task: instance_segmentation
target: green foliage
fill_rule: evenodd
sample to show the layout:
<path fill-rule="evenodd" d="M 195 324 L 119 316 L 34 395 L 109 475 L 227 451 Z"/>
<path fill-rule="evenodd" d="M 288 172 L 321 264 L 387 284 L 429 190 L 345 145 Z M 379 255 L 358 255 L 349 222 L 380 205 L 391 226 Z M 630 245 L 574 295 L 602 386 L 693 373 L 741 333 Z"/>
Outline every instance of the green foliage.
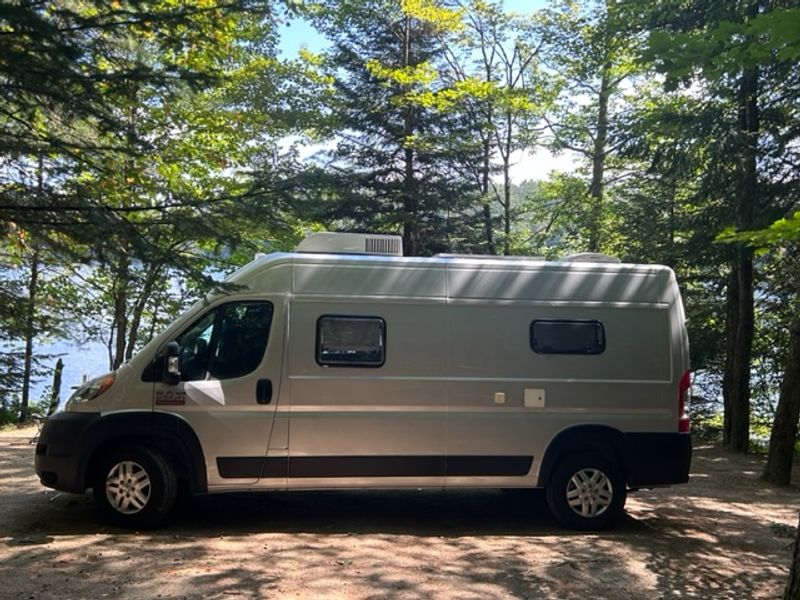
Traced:
<path fill-rule="evenodd" d="M 723 416 L 721 412 L 716 411 L 712 415 L 692 416 L 692 432 L 693 436 L 716 443 L 722 442 Z"/>
<path fill-rule="evenodd" d="M 12 308 L 0 315 L 0 328 L 4 333 L 5 394 L 23 388 L 21 347 L 32 335 L 38 344 L 49 336 L 65 336 L 60 324 L 70 322 L 70 337 L 104 340 L 110 347 L 110 362 L 116 366 L 193 296 L 202 295 L 213 284 L 207 271 L 234 246 L 252 247 L 269 222 L 252 230 L 238 220 L 257 210 L 240 208 L 250 183 L 241 173 L 253 164 L 253 139 L 264 139 L 266 127 L 241 101 L 242 71 L 275 53 L 270 6 L 248 0 L 135 1 L 89 2 L 7 3 L 0 8 L 0 77 L 5 83 L 0 114 L 3 176 L 0 180 L 0 218 L 3 235 L 3 296 Z M 29 290 L 24 274 L 34 262 L 43 266 L 30 323 L 27 314 Z M 191 293 L 169 294 L 170 279 L 181 275 Z"/>
<path fill-rule="evenodd" d="M 456 131 L 463 131 L 456 116 L 447 111 L 438 93 L 447 87 L 435 65 L 443 58 L 438 36 L 451 29 L 459 11 L 452 12 L 436 2 L 409 2 L 402 4 L 379 0 L 350 0 L 346 2 L 319 2 L 310 10 L 316 26 L 333 42 L 321 72 L 334 83 L 335 97 L 327 96 L 323 109 L 337 126 L 325 169 L 317 166 L 303 170 L 296 181 L 317 200 L 307 213 L 304 201 L 294 203 L 302 219 L 346 230 L 355 229 L 402 233 L 407 254 L 427 254 L 452 249 L 461 243 L 474 217 L 475 188 L 460 173 L 460 149 L 455 152 L 452 145 Z"/>
<path fill-rule="evenodd" d="M 680 83 L 687 83 L 697 74 L 708 80 L 718 80 L 726 76 L 733 75 L 750 66 L 775 61 L 796 61 L 800 56 L 800 8 L 775 7 L 771 10 L 754 14 L 752 9 L 744 16 L 733 7 L 720 4 L 706 26 L 699 30 L 684 32 L 654 30 L 649 33 L 648 48 L 645 58 L 654 62 L 668 77 L 667 84 L 672 90 Z"/>
<path fill-rule="evenodd" d="M 452 121 L 460 123 L 448 140 L 449 147 L 458 150 L 460 160 L 479 187 L 481 210 L 481 236 L 470 246 L 486 254 L 519 252 L 524 242 L 518 223 L 524 218 L 513 196 L 510 175 L 515 155 L 539 142 L 541 119 L 552 106 L 558 89 L 541 69 L 540 50 L 541 42 L 529 19 L 505 13 L 499 3 L 474 0 L 463 4 L 462 25 L 444 38 L 445 54 L 439 65 L 441 83 L 438 89 L 413 95 L 412 100 L 435 110 L 450 113 Z"/>
<path fill-rule="evenodd" d="M 526 193 L 523 204 L 526 216 L 525 241 L 525 253 L 555 259 L 568 254 L 585 250 L 585 235 L 590 217 L 587 211 L 586 186 L 583 176 L 553 173 L 548 180 L 541 182 Z"/>
<path fill-rule="evenodd" d="M 558 76 L 558 95 L 554 110 L 547 115 L 546 123 L 552 136 L 551 148 L 557 152 L 567 150 L 576 154 L 587 166 L 585 202 L 587 206 L 585 249 L 611 251 L 613 236 L 608 226 L 615 218 L 606 199 L 613 193 L 612 185 L 626 166 L 618 157 L 619 151 L 631 142 L 625 125 L 629 118 L 630 105 L 637 92 L 627 93 L 626 89 L 641 86 L 642 66 L 635 60 L 642 44 L 618 3 L 600 1 L 580 2 L 561 0 L 542 12 L 536 19 L 543 41 L 544 64 Z"/>
<path fill-rule="evenodd" d="M 785 242 L 800 241 L 800 210 L 787 217 L 776 220 L 767 228 L 758 230 L 738 231 L 731 227 L 724 228 L 717 237 L 717 241 L 728 243 L 744 243 L 755 247 L 764 254 L 773 248 Z"/>
<path fill-rule="evenodd" d="M 0 428 L 19 424 L 21 409 L 21 398 L 18 394 L 14 395 L 1 394 L 0 397 Z M 49 408 L 50 400 L 48 396 L 50 390 L 46 388 L 43 392 L 42 397 L 29 402 L 28 415 L 35 416 L 46 416 Z"/>

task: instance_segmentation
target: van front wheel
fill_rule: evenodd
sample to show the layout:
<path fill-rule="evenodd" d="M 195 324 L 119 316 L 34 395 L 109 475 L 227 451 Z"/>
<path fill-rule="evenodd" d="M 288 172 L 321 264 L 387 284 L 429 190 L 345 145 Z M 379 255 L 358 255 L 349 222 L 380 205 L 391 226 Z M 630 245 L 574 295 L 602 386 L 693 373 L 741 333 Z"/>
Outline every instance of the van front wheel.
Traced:
<path fill-rule="evenodd" d="M 158 452 L 142 446 L 132 445 L 113 450 L 102 460 L 97 470 L 93 490 L 95 502 L 102 512 L 115 523 L 128 527 L 137 528 L 153 527 L 165 519 L 173 507 L 177 494 L 178 485 L 173 469 L 165 457 Z"/>
<path fill-rule="evenodd" d="M 546 491 L 548 504 L 553 514 L 561 525 L 570 529 L 589 530 L 603 529 L 613 524 L 622 515 L 627 494 L 625 482 L 620 469 L 613 463 L 601 456 L 580 453 L 567 456 L 559 462 L 552 476 Z"/>

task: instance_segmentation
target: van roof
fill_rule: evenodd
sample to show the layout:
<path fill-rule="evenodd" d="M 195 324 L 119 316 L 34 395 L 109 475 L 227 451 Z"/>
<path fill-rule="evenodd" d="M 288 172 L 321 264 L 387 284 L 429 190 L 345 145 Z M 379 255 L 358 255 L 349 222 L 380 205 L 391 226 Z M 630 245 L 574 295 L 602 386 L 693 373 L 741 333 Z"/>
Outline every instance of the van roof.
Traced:
<path fill-rule="evenodd" d="M 398 257 L 394 256 L 299 253 L 275 253 L 260 257 L 243 267 L 228 278 L 227 282 L 247 286 L 251 292 L 307 294 L 319 296 L 388 296 L 430 298 L 459 298 L 552 301 L 671 303 L 677 291 L 673 272 L 666 266 L 603 262 L 567 262 L 485 256 Z"/>

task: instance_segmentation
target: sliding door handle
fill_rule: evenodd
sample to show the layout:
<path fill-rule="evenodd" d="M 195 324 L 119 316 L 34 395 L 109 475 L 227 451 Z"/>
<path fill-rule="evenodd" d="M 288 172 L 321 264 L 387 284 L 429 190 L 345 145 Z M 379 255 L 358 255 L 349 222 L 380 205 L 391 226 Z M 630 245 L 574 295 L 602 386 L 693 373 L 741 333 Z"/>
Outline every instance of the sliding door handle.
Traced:
<path fill-rule="evenodd" d="M 257 404 L 267 405 L 271 403 L 273 389 L 271 380 L 267 379 L 261 379 L 257 381 L 256 394 Z"/>

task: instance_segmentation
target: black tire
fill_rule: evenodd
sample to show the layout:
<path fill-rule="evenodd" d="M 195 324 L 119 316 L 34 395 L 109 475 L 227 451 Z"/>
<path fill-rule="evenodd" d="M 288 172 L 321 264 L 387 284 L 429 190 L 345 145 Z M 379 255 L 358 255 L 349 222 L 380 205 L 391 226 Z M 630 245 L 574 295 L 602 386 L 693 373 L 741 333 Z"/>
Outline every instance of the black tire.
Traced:
<path fill-rule="evenodd" d="M 553 514 L 559 523 L 566 528 L 580 530 L 602 530 L 612 525 L 622 516 L 627 495 L 626 483 L 621 470 L 618 465 L 603 456 L 586 453 L 577 453 L 566 456 L 557 464 L 546 490 L 547 502 Z"/>
<path fill-rule="evenodd" d="M 151 528 L 160 524 L 168 517 L 175 503 L 178 490 L 178 483 L 173 469 L 168 460 L 157 451 L 138 445 L 131 445 L 114 449 L 101 459 L 97 467 L 93 490 L 95 503 L 105 516 L 114 523 L 126 527 L 140 529 Z"/>

